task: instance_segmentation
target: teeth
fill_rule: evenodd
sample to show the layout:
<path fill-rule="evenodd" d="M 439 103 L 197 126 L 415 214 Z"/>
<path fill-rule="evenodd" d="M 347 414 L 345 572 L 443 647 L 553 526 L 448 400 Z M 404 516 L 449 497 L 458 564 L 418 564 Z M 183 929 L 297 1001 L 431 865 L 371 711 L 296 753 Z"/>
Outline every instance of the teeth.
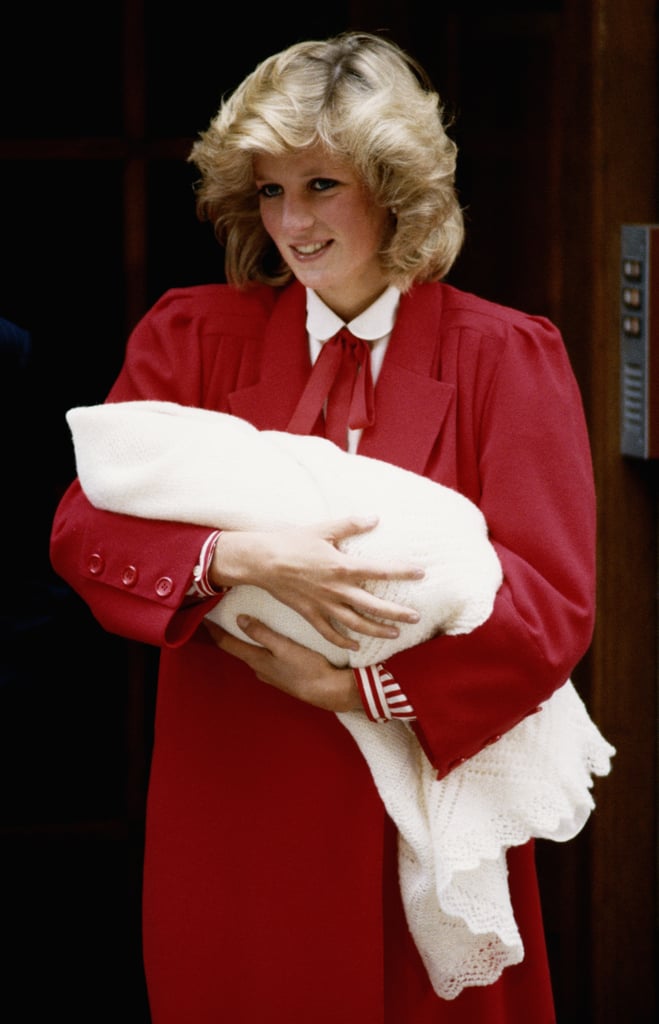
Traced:
<path fill-rule="evenodd" d="M 310 255 L 322 249 L 325 243 L 321 242 L 312 244 L 296 246 L 294 247 L 296 251 L 303 255 Z"/>

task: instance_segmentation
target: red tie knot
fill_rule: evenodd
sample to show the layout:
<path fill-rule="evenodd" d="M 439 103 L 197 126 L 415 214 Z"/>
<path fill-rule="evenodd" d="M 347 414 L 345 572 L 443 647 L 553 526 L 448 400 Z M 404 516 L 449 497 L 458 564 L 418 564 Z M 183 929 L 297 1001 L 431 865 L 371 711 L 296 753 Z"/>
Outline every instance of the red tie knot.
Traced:
<path fill-rule="evenodd" d="M 293 433 L 311 433 L 321 411 L 325 409 L 325 435 L 343 448 L 347 447 L 348 429 L 362 429 L 374 424 L 374 390 L 370 365 L 370 347 L 366 341 L 354 335 L 344 326 L 336 335 L 324 343 L 288 428 Z"/>

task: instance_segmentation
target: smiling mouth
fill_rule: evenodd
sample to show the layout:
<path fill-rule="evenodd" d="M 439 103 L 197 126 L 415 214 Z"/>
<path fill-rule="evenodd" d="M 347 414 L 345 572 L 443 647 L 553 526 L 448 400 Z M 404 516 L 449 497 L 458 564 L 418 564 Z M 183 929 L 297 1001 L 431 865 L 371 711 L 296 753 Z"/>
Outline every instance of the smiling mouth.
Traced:
<path fill-rule="evenodd" d="M 313 243 L 302 245 L 292 245 L 291 250 L 298 256 L 303 258 L 314 256 L 331 245 L 331 239 L 330 241 Z"/>

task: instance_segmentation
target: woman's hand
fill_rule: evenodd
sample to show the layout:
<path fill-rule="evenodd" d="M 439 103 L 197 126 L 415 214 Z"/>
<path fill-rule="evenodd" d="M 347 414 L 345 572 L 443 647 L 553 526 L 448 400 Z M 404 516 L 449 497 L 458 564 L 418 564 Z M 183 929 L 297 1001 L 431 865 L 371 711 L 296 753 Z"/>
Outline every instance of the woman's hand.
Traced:
<path fill-rule="evenodd" d="M 304 647 L 276 632 L 257 620 L 241 615 L 237 621 L 244 633 L 255 642 L 250 643 L 237 638 L 206 619 L 204 624 L 218 647 L 245 662 L 254 672 L 258 679 L 296 698 L 323 709 L 335 712 L 343 712 L 363 707 L 352 669 L 340 669 L 330 664 L 323 656 Z"/>
<path fill-rule="evenodd" d="M 363 588 L 364 580 L 419 579 L 424 575 L 423 569 L 398 562 L 385 565 L 354 557 L 341 551 L 337 545 L 343 539 L 372 529 L 378 520 L 355 517 L 307 527 L 298 527 L 269 532 L 227 531 L 222 533 L 216 546 L 210 573 L 211 580 L 216 587 L 248 584 L 260 587 L 305 618 L 325 639 L 344 649 L 358 650 L 357 642 L 345 636 L 339 626 L 375 638 L 394 638 L 398 636 L 397 622 L 414 623 L 420 618 L 415 610 L 376 597 Z"/>

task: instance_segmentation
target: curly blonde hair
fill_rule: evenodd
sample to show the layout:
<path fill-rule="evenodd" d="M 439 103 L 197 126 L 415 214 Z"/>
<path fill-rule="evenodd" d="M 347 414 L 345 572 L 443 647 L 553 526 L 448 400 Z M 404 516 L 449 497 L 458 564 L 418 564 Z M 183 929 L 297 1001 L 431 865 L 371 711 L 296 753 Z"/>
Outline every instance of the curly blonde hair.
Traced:
<path fill-rule="evenodd" d="M 225 248 L 226 279 L 240 288 L 254 282 L 282 286 L 292 277 L 262 225 L 252 166 L 256 152 L 280 156 L 301 151 L 318 143 L 353 166 L 377 204 L 392 211 L 392 228 L 379 257 L 390 282 L 405 292 L 415 283 L 442 279 L 460 252 L 464 234 L 463 217 L 454 186 L 457 147 L 446 133 L 440 100 L 420 65 L 393 42 L 366 32 L 346 32 L 327 40 L 300 42 L 264 60 L 222 104 L 216 116 L 194 144 L 189 159 L 202 175 L 195 188 L 198 217 L 212 222 L 217 239 Z"/>

